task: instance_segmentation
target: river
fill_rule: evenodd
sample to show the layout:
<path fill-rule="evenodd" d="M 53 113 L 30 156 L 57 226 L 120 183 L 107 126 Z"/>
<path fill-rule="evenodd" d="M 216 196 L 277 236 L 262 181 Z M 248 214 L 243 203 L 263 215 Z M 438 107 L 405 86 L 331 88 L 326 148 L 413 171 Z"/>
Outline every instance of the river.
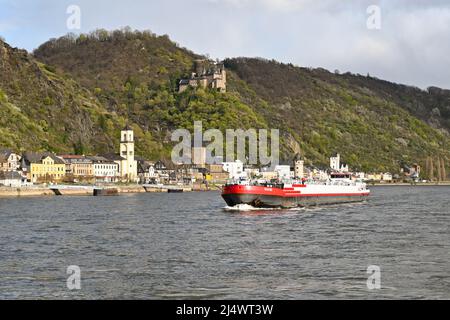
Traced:
<path fill-rule="evenodd" d="M 220 194 L 215 192 L 172 194 L 133 194 L 114 197 L 53 197 L 0 199 L 0 299 L 322 299 L 450 299 L 450 187 L 373 187 L 371 199 L 365 203 L 296 210 L 252 210 L 243 212 L 226 209 Z M 67 288 L 67 266 L 79 266 L 81 273 L 81 289 L 72 291 Z M 381 289 L 369 290 L 367 268 L 372 265 L 380 267 Z"/>

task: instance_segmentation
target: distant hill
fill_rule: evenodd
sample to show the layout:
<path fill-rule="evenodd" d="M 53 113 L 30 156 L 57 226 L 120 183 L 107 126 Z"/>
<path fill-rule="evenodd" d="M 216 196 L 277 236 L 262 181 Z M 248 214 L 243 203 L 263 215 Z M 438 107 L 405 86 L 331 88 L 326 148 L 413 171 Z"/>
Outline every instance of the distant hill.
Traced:
<path fill-rule="evenodd" d="M 91 144 L 94 152 L 115 148 L 114 136 L 121 124 L 127 121 L 135 126 L 140 140 L 137 145 L 139 154 L 150 157 L 168 157 L 170 149 L 170 131 L 180 127 L 191 128 L 194 120 L 203 120 L 206 128 L 280 128 L 282 135 L 282 157 L 288 160 L 300 151 L 310 163 L 326 166 L 331 153 L 340 152 L 351 167 L 368 171 L 377 170 L 397 172 L 400 163 L 418 162 L 424 164 L 427 156 L 440 156 L 450 160 L 450 114 L 449 91 L 435 88 L 425 91 L 415 88 L 391 83 L 366 76 L 331 73 L 322 69 L 309 69 L 262 59 L 239 58 L 226 60 L 225 65 L 228 71 L 228 92 L 223 94 L 204 89 L 188 90 L 178 95 L 177 86 L 179 79 L 190 74 L 195 60 L 202 57 L 171 42 L 167 36 L 158 36 L 148 32 L 134 32 L 127 30 L 110 32 L 99 30 L 88 35 L 74 36 L 70 35 L 44 43 L 34 53 L 34 58 L 21 51 L 18 64 L 32 64 L 33 68 L 23 68 L 19 71 L 8 70 L 8 76 L 0 75 L 0 88 L 8 95 L 9 103 L 24 109 L 22 113 L 39 134 L 36 138 L 20 135 L 25 146 L 42 147 L 41 138 L 54 147 L 65 148 L 61 133 L 68 141 L 68 148 L 74 147 L 79 139 L 85 145 Z M 24 80 L 19 91 L 15 91 L 8 82 L 17 77 Z M 2 124 L 2 131 L 20 126 L 13 120 Z M 51 131 L 51 135 L 40 134 L 42 120 L 47 121 L 46 130 Z M 81 135 L 75 123 L 86 125 L 86 133 Z M 53 111 L 62 109 L 72 117 L 63 117 Z M 59 88 L 48 84 L 53 79 L 58 82 Z M 13 139 L 6 144 L 14 144 L 17 140 Z M 45 99 L 48 94 L 53 104 Z"/>
<path fill-rule="evenodd" d="M 179 47 L 166 36 L 158 36 L 151 33 L 125 30 L 110 32 L 99 30 L 90 34 L 76 37 L 70 35 L 44 43 L 34 53 L 35 58 L 47 64 L 54 66 L 59 73 L 72 77 L 95 95 L 108 110 L 128 119 L 150 134 L 152 140 L 162 149 L 161 156 L 169 157 L 171 148 L 170 141 L 170 132 L 178 128 L 192 128 L 195 120 L 203 120 L 206 128 L 234 128 L 267 127 L 264 119 L 253 111 L 251 107 L 242 103 L 238 95 L 234 93 L 222 94 L 207 90 L 188 90 L 182 94 L 178 94 L 178 83 L 181 77 L 190 75 L 196 59 L 206 58 Z M 145 156 L 152 156 L 147 148 L 137 146 L 140 153 Z"/>
<path fill-rule="evenodd" d="M 270 126 L 277 126 L 285 128 L 294 145 L 298 142 L 300 150 L 309 157 L 320 163 L 326 163 L 329 154 L 340 151 L 353 168 L 360 166 L 361 169 L 368 170 L 375 167 L 381 170 L 395 170 L 399 163 L 417 161 L 422 163 L 426 155 L 434 156 L 440 154 L 448 159 L 450 148 L 449 140 L 450 124 L 450 91 L 434 88 L 424 91 L 417 88 L 396 84 L 366 76 L 354 75 L 347 73 L 342 75 L 331 73 L 323 69 L 309 69 L 262 59 L 237 58 L 225 60 L 225 64 L 235 77 L 235 82 L 232 89 L 241 93 L 244 102 L 256 106 L 261 105 L 258 101 L 262 99 L 266 106 L 256 111 L 265 114 Z"/>
<path fill-rule="evenodd" d="M 70 78 L 56 74 L 54 68 L 37 61 L 34 57 L 25 51 L 13 48 L 0 40 L 0 146 L 12 148 L 16 150 L 47 150 L 59 152 L 67 151 L 80 153 L 98 150 L 106 150 L 114 147 L 114 134 L 117 128 L 124 124 L 125 120 L 111 114 L 103 106 L 89 91 Z M 100 126 L 101 120 L 107 118 L 113 119 L 108 128 Z"/>

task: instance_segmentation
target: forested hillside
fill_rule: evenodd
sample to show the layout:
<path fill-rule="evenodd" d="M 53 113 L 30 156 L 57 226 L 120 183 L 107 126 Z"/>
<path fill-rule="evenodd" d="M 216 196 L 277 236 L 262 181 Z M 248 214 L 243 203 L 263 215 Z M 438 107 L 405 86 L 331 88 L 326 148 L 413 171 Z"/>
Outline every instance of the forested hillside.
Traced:
<path fill-rule="evenodd" d="M 441 156 L 448 162 L 450 158 L 450 91 L 434 88 L 426 91 L 377 79 L 367 76 L 333 73 L 320 69 L 303 68 L 262 59 L 238 58 L 226 60 L 228 93 L 220 93 L 206 89 L 191 89 L 179 94 L 177 85 L 180 78 L 189 76 L 193 69 L 194 61 L 202 57 L 172 42 L 168 37 L 125 29 L 112 32 L 100 30 L 87 35 L 70 35 L 44 43 L 31 55 L 1 43 L 2 59 L 0 63 L 1 145 L 23 149 L 49 149 L 58 151 L 89 152 L 116 151 L 118 130 L 122 124 L 130 123 L 136 131 L 138 153 L 155 160 L 169 155 L 171 149 L 170 134 L 175 128 L 191 128 L 195 120 L 203 120 L 205 128 L 279 128 L 282 135 L 282 158 L 289 159 L 299 151 L 311 163 L 325 166 L 331 153 L 340 152 L 351 167 L 368 171 L 376 170 L 397 172 L 400 163 L 424 162 L 428 156 Z"/>

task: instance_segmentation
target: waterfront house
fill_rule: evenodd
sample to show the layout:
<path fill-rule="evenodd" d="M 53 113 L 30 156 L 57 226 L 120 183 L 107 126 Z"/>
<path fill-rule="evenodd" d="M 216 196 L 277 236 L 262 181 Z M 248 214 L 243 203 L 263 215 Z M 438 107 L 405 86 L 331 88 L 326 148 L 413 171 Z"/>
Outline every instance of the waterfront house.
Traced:
<path fill-rule="evenodd" d="M 165 183 L 176 182 L 177 180 L 177 171 L 175 165 L 168 161 L 160 160 L 155 163 L 155 171 L 159 178 L 159 182 L 161 183 Z"/>
<path fill-rule="evenodd" d="M 276 165 L 274 171 L 277 172 L 279 180 L 280 179 L 290 179 L 291 177 L 291 169 L 290 165 Z"/>
<path fill-rule="evenodd" d="M 226 182 L 226 181 L 229 177 L 229 173 L 224 170 L 222 164 L 210 164 L 206 166 L 208 178 L 213 181 L 216 182 L 222 182 L 220 183 Z"/>
<path fill-rule="evenodd" d="M 309 178 L 313 180 L 324 181 L 329 179 L 330 177 L 330 176 L 329 172 L 325 169 L 326 168 L 313 166 L 309 168 Z"/>
<path fill-rule="evenodd" d="M 139 157 L 136 157 L 138 165 L 138 175 L 140 183 L 156 183 L 157 181 L 158 175 L 156 174 L 155 165 L 153 162 L 151 162 Z"/>
<path fill-rule="evenodd" d="M 229 174 L 229 179 L 237 180 L 241 178 L 246 178 L 246 174 L 244 170 L 244 165 L 242 161 L 238 160 L 234 161 L 236 162 L 225 162 L 221 165 L 223 165 L 223 170 Z"/>
<path fill-rule="evenodd" d="M 0 171 L 17 171 L 20 166 L 20 155 L 19 155 L 8 149 L 4 149 L 6 150 L 0 150 Z"/>
<path fill-rule="evenodd" d="M 15 171 L 0 171 L 0 186 L 3 186 L 15 188 L 19 188 L 23 185 L 24 185 L 26 181 L 23 181 L 27 178 L 23 178 L 21 174 L 19 172 Z"/>
<path fill-rule="evenodd" d="M 354 175 L 355 179 L 367 180 L 366 175 L 364 172 L 355 172 Z"/>
<path fill-rule="evenodd" d="M 370 173 L 368 174 L 367 175 L 367 180 L 370 181 L 381 181 L 382 179 L 382 175 L 384 174 L 380 173 Z"/>
<path fill-rule="evenodd" d="M 392 182 L 393 180 L 393 175 L 390 173 L 383 173 L 381 178 L 383 178 L 380 180 L 387 182 Z"/>
<path fill-rule="evenodd" d="M 420 180 L 421 172 L 421 166 L 416 163 L 411 166 L 405 164 L 404 163 L 400 169 L 401 173 L 406 177 L 404 178 L 414 181 L 418 181 Z"/>
<path fill-rule="evenodd" d="M 88 180 L 92 179 L 94 176 L 94 168 L 92 160 L 84 156 L 78 155 L 60 155 L 59 157 L 63 159 L 66 165 L 66 176 L 70 177 L 70 176 L 77 179 Z"/>
<path fill-rule="evenodd" d="M 260 172 L 260 178 L 267 181 L 276 180 L 278 177 L 278 172 L 268 170 L 264 170 Z"/>
<path fill-rule="evenodd" d="M 59 158 L 54 154 L 47 152 L 43 153 L 29 152 L 25 152 L 22 157 L 21 161 L 21 165 L 22 171 L 26 174 L 28 181 L 33 183 L 46 182 L 44 183 L 53 182 L 57 182 L 61 181 L 65 177 L 66 171 L 66 165 L 63 159 Z"/>
<path fill-rule="evenodd" d="M 93 175 L 95 178 L 96 182 L 102 182 L 111 183 L 116 182 L 120 176 L 119 168 L 119 164 L 114 161 L 101 156 L 91 156 L 87 158 L 92 162 L 93 170 Z"/>

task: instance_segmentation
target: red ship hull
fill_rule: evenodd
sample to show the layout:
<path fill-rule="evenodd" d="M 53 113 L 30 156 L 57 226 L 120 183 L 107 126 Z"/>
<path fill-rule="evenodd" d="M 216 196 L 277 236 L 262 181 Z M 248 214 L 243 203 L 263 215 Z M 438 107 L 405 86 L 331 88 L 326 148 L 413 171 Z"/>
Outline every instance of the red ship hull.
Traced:
<path fill-rule="evenodd" d="M 305 185 L 295 185 L 289 188 L 257 186 L 231 185 L 223 188 L 222 196 L 228 206 L 232 207 L 241 204 L 246 204 L 254 207 L 267 208 L 287 208 L 304 207 L 331 204 L 358 202 L 365 201 L 371 192 L 367 190 L 349 189 L 344 189 L 338 192 L 335 190 L 328 190 L 324 185 L 324 190 L 317 188 L 311 188 Z"/>

